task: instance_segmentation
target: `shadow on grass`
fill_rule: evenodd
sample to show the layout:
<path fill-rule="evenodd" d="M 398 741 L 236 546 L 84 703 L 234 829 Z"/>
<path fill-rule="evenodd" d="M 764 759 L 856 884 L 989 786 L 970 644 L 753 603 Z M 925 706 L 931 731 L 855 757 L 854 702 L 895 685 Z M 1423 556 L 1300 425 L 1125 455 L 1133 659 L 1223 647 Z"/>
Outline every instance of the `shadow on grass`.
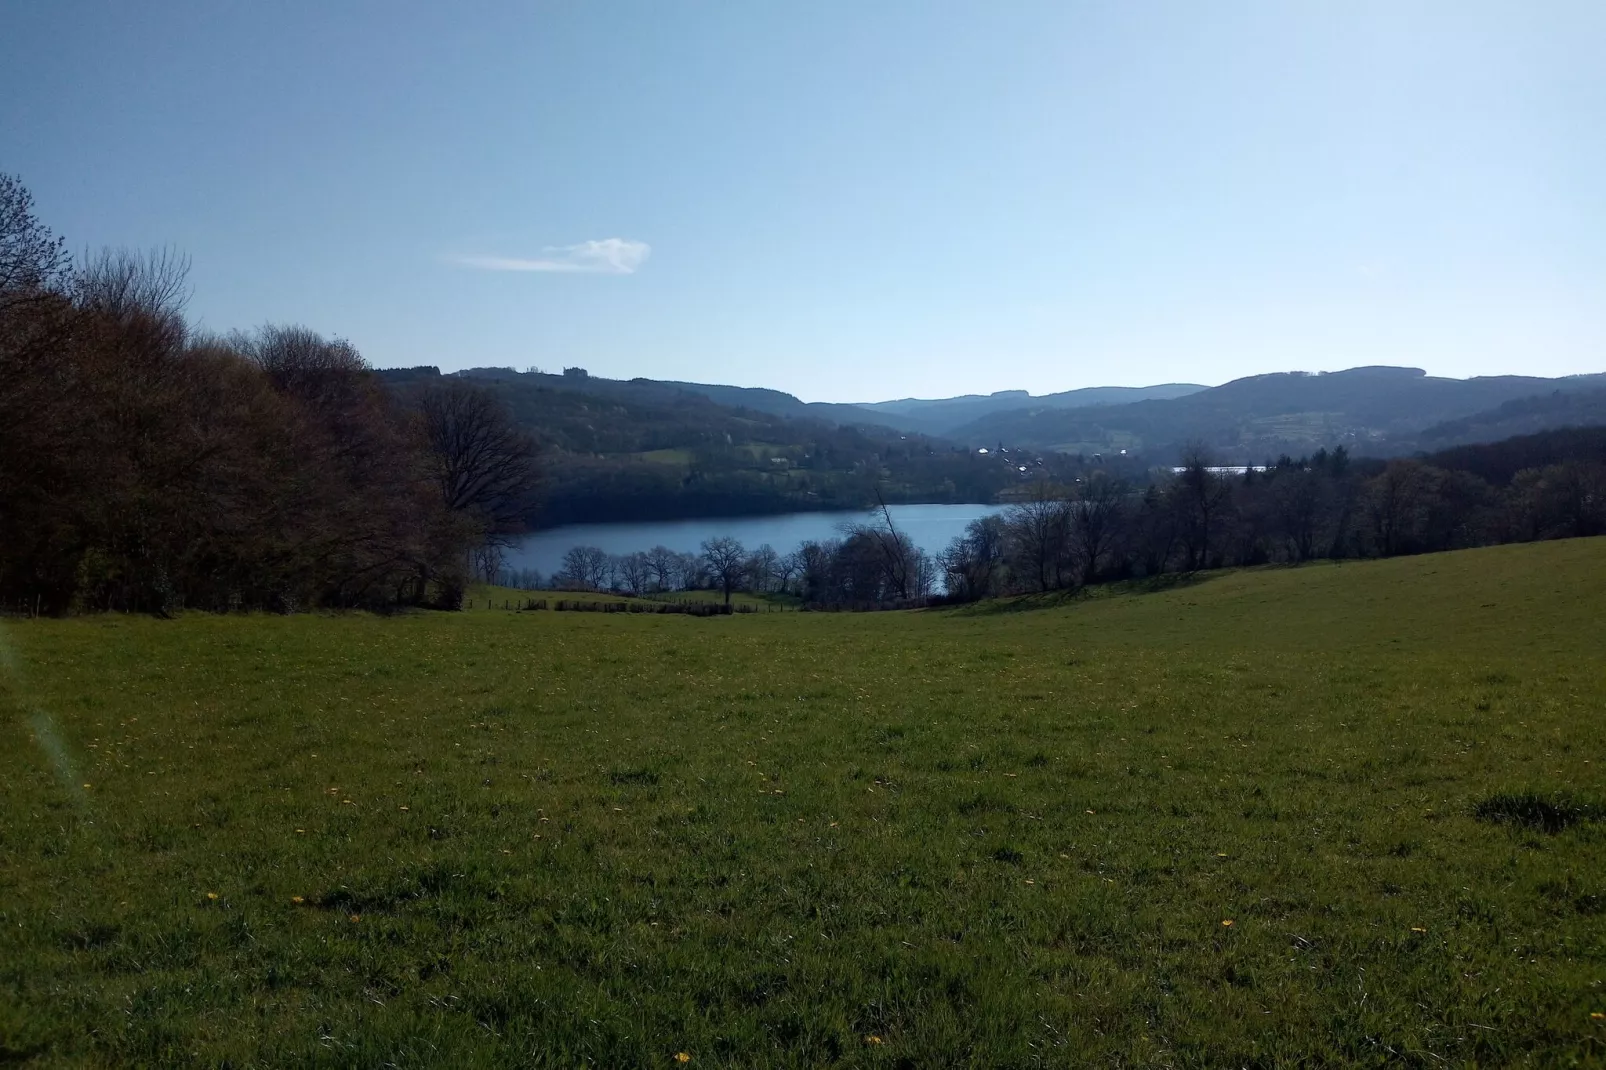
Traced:
<path fill-rule="evenodd" d="M 1223 575 L 1226 569 L 1208 572 L 1166 574 L 1137 580 L 1116 581 L 1073 590 L 1064 590 L 998 598 L 956 607 L 948 607 L 948 611 L 960 616 L 987 616 L 1052 609 L 1082 602 L 1129 595 L 1151 594 L 1200 585 Z"/>
<path fill-rule="evenodd" d="M 1499 793 L 1477 801 L 1473 807 L 1473 816 L 1482 821 L 1525 828 L 1553 835 L 1581 822 L 1598 822 L 1606 818 L 1606 807 L 1597 802 L 1564 794 L 1549 796 L 1533 792 Z"/>

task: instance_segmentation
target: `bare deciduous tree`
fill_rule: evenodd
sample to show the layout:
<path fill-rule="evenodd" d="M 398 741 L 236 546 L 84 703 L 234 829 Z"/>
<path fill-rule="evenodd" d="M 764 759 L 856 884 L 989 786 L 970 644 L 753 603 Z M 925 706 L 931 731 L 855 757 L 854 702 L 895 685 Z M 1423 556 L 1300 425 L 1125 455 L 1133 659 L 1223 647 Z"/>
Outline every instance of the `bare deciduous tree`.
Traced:
<path fill-rule="evenodd" d="M 502 546 L 493 542 L 484 542 L 473 548 L 471 555 L 475 573 L 485 584 L 496 584 L 500 582 L 504 569 L 504 555 Z"/>
<path fill-rule="evenodd" d="M 967 525 L 964 535 L 954 539 L 940 556 L 939 562 L 944 574 L 947 593 L 952 597 L 968 601 L 989 597 L 998 593 L 1000 577 L 1005 567 L 1005 546 L 1007 534 L 1003 519 L 997 515 L 978 518 Z"/>
<path fill-rule="evenodd" d="M 1172 500 L 1177 512 L 1178 530 L 1186 558 L 1186 570 L 1191 572 L 1210 567 L 1221 516 L 1231 502 L 1231 489 L 1214 469 L 1214 461 L 1207 449 L 1200 444 L 1191 444 L 1184 449 L 1182 469 L 1172 484 Z"/>
<path fill-rule="evenodd" d="M 416 402 L 429 446 L 434 479 L 446 510 L 472 519 L 484 541 L 503 545 L 523 529 L 537 483 L 536 448 L 532 439 L 517 427 L 505 406 L 493 392 L 465 380 L 450 378 L 431 384 L 419 392 Z"/>
<path fill-rule="evenodd" d="M 169 332 L 174 340 L 181 340 L 186 332 L 182 311 L 189 298 L 189 258 L 172 250 L 162 249 L 144 253 L 120 249 L 107 249 L 85 264 L 74 279 L 75 296 L 81 308 L 96 315 L 124 322 L 134 317 L 145 319 Z"/>
<path fill-rule="evenodd" d="M 742 544 L 734 538 L 723 536 L 704 541 L 701 545 L 701 557 L 709 572 L 720 584 L 726 605 L 730 604 L 731 592 L 740 585 L 745 568 L 747 556 Z"/>
<path fill-rule="evenodd" d="M 645 553 L 636 552 L 620 556 L 616 559 L 614 573 L 619 587 L 631 595 L 639 595 L 649 590 L 653 574 Z"/>
<path fill-rule="evenodd" d="M 748 581 L 754 591 L 765 592 L 770 590 L 780 567 L 780 557 L 771 545 L 766 543 L 754 550 L 749 556 L 747 562 Z"/>
<path fill-rule="evenodd" d="M 1067 508 L 1055 489 L 1040 483 L 1031 500 L 1016 504 L 1007 511 L 1006 524 L 1018 558 L 1029 567 L 1032 590 L 1047 591 L 1060 585 L 1062 564 L 1065 557 L 1067 526 Z"/>
<path fill-rule="evenodd" d="M 1079 485 L 1069 507 L 1070 547 L 1079 567 L 1079 582 L 1085 585 L 1095 583 L 1107 564 L 1124 532 L 1128 491 L 1123 484 L 1101 473 L 1095 473 Z"/>
<path fill-rule="evenodd" d="M 0 313 L 8 310 L 31 298 L 64 289 L 70 280 L 71 259 L 66 250 L 65 239 L 55 235 L 34 215 L 32 195 L 14 175 L 0 173 Z"/>
<path fill-rule="evenodd" d="M 610 570 L 607 553 L 596 546 L 575 546 L 565 553 L 560 570 L 553 576 L 557 585 L 594 590 L 604 586 Z"/>
<path fill-rule="evenodd" d="M 885 585 L 899 600 L 911 597 L 919 566 L 918 549 L 897 530 L 888 507 L 878 487 L 875 493 L 881 517 L 878 523 L 855 525 L 848 530 L 849 542 L 859 540 L 874 546 Z"/>
<path fill-rule="evenodd" d="M 679 585 L 679 567 L 678 554 L 659 544 L 646 552 L 645 558 L 653 589 L 662 591 L 671 589 Z"/>
<path fill-rule="evenodd" d="M 803 568 L 803 562 L 800 552 L 795 551 L 778 558 L 775 569 L 775 578 L 779 591 L 784 594 L 792 594 L 793 579 L 801 575 Z"/>

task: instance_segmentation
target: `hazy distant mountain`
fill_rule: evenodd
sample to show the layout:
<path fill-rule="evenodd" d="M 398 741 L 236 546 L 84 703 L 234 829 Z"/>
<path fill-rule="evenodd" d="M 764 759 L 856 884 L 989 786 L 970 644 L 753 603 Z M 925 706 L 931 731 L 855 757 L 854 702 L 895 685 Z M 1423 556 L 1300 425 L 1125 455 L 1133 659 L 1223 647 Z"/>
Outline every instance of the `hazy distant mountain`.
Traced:
<path fill-rule="evenodd" d="M 1519 399 L 1558 393 L 1573 393 L 1606 387 L 1606 374 L 1556 379 L 1516 376 L 1485 377 L 1462 380 L 1427 376 L 1420 368 L 1368 367 L 1326 374 L 1283 373 L 1250 377 L 1168 400 L 1146 400 L 1130 404 L 1070 409 L 1036 406 L 992 413 L 950 432 L 949 437 L 971 445 L 1005 445 L 1088 453 L 1125 449 L 1157 456 L 1174 451 L 1187 441 L 1202 441 L 1225 459 L 1249 460 L 1340 444 L 1372 452 L 1387 452 L 1389 445 L 1409 441 L 1432 425 L 1468 417 Z"/>
<path fill-rule="evenodd" d="M 1129 403 L 1142 400 L 1176 398 L 1208 389 L 1198 384 L 1162 384 L 1142 387 L 1091 387 L 1034 397 L 1025 390 L 1005 390 L 986 395 L 969 395 L 940 399 L 910 399 L 858 404 L 857 408 L 900 421 L 896 426 L 942 437 L 991 413 L 1034 408 L 1064 409 Z"/>
<path fill-rule="evenodd" d="M 1410 445 L 1417 450 L 1437 450 L 1474 443 L 1484 443 L 1567 427 L 1606 427 L 1606 389 L 1588 390 L 1559 390 L 1546 394 L 1508 401 L 1495 408 L 1432 426 L 1416 435 Z"/>

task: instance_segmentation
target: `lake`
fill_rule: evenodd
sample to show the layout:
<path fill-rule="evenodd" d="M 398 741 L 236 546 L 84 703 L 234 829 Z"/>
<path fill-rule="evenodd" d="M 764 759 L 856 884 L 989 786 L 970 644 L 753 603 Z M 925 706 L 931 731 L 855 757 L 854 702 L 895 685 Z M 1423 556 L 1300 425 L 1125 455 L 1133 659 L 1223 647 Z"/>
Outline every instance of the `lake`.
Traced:
<path fill-rule="evenodd" d="M 844 524 L 878 522 L 880 511 L 870 512 L 807 512 L 765 516 L 666 521 L 570 525 L 532 533 L 505 554 L 506 566 L 513 569 L 535 569 L 547 576 L 561 568 L 563 555 L 574 546 L 589 545 L 619 556 L 661 545 L 678 552 L 696 553 L 704 540 L 721 536 L 732 536 L 750 550 L 767 543 L 783 556 L 807 540 L 821 541 L 839 536 Z M 973 520 L 1002 511 L 1002 506 L 975 504 L 906 504 L 889 506 L 895 526 L 923 550 L 935 556 Z"/>

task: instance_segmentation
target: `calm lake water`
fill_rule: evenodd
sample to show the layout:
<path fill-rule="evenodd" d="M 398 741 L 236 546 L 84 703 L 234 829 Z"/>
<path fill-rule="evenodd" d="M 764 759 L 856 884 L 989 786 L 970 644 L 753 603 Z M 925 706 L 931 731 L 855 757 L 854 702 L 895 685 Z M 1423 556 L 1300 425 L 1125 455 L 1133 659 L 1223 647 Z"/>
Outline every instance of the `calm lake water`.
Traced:
<path fill-rule="evenodd" d="M 750 550 L 768 542 L 779 554 L 789 553 L 805 540 L 821 541 L 838 536 L 843 525 L 878 520 L 879 512 L 806 512 L 772 516 L 651 522 L 572 525 L 532 533 L 506 555 L 507 566 L 516 569 L 532 568 L 549 575 L 561 566 L 563 555 L 576 545 L 593 545 L 613 554 L 627 554 L 661 545 L 678 552 L 697 552 L 703 540 L 730 535 Z M 944 549 L 972 520 L 1000 512 L 1003 507 L 987 505 L 926 504 L 890 506 L 894 524 L 920 547 L 933 555 Z"/>

